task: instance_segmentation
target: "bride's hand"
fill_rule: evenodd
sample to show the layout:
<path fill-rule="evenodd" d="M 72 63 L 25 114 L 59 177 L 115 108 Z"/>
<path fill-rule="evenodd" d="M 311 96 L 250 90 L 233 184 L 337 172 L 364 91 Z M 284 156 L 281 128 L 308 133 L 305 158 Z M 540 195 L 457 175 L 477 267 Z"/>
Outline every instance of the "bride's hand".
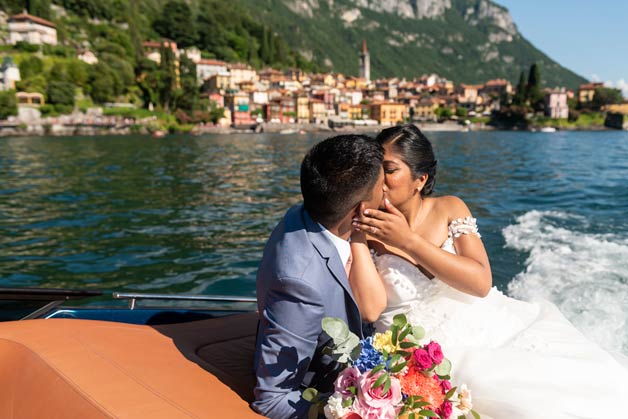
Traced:
<path fill-rule="evenodd" d="M 408 238 L 412 233 L 409 225 L 403 214 L 390 203 L 388 199 L 384 199 L 384 204 L 387 212 L 371 209 L 365 209 L 361 211 L 361 216 L 354 218 L 353 225 L 355 230 L 362 231 L 388 245 L 402 249 Z"/>

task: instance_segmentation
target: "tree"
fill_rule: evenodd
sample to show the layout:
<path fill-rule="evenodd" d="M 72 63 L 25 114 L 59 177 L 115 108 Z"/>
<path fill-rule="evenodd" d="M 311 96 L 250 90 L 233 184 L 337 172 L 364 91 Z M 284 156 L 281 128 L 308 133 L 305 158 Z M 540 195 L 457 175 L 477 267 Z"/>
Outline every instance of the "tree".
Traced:
<path fill-rule="evenodd" d="M 89 93 L 95 103 L 103 103 L 113 101 L 115 97 L 115 83 L 116 83 L 114 74 L 110 66 L 103 61 L 101 61 L 90 68 L 88 81 Z"/>
<path fill-rule="evenodd" d="M 8 116 L 17 115 L 18 110 L 17 109 L 17 101 L 15 91 L 7 91 L 5 92 L 0 92 L 0 119 L 4 120 L 8 118 Z"/>
<path fill-rule="evenodd" d="M 182 55 L 180 61 L 180 79 L 181 89 L 177 92 L 176 107 L 188 111 L 192 111 L 197 109 L 199 97 L 199 88 L 196 71 L 196 65 L 184 55 Z"/>
<path fill-rule="evenodd" d="M 50 10 L 51 0 L 28 0 L 28 9 L 29 13 L 35 16 L 40 17 L 46 19 L 51 19 Z"/>
<path fill-rule="evenodd" d="M 595 90 L 593 98 L 591 102 L 591 108 L 595 110 L 599 110 L 606 105 L 624 103 L 624 98 L 620 89 L 604 87 L 600 87 Z"/>
<path fill-rule="evenodd" d="M 541 77 L 539 68 L 535 62 L 530 68 L 528 79 L 528 82 L 526 86 L 526 98 L 531 107 L 536 111 L 542 109 L 543 105 L 543 93 L 541 90 Z"/>
<path fill-rule="evenodd" d="M 32 55 L 23 60 L 19 65 L 20 73 L 22 79 L 26 79 L 30 78 L 39 74 L 43 71 L 43 61 L 36 56 Z"/>
<path fill-rule="evenodd" d="M 525 102 L 526 89 L 525 78 L 525 72 L 521 71 L 519 79 L 519 81 L 516 88 L 516 92 L 513 98 L 513 104 L 519 106 L 523 105 Z"/>
<path fill-rule="evenodd" d="M 62 105 L 73 106 L 75 102 L 75 85 L 69 82 L 65 81 L 50 81 L 47 87 L 47 101 L 52 104 L 58 105 Z"/>
<path fill-rule="evenodd" d="M 195 45 L 198 37 L 191 10 L 186 2 L 175 0 L 170 0 L 164 6 L 160 17 L 154 22 L 153 27 L 157 33 L 164 37 L 175 41 L 179 47 L 184 48 Z"/>

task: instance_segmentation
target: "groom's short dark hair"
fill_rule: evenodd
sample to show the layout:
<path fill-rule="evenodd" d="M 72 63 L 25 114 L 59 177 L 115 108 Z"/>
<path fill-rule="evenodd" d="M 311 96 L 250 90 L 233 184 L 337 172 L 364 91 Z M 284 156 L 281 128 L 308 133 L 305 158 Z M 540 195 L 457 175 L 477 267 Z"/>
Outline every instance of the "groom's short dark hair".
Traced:
<path fill-rule="evenodd" d="M 334 224 L 338 222 L 356 205 L 361 201 L 370 199 L 371 192 L 381 173 L 384 152 L 382 146 L 368 136 L 360 135 L 340 135 L 325 140 L 315 145 L 306 155 L 301 165 L 300 182 L 305 208 L 314 220 L 323 224 Z"/>

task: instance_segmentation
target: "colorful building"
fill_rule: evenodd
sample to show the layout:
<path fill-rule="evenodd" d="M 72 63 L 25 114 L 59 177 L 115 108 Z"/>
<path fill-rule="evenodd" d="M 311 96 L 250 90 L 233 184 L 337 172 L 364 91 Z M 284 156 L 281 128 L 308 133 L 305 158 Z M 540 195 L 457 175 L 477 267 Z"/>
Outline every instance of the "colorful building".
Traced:
<path fill-rule="evenodd" d="M 398 123 L 402 123 L 408 118 L 408 107 L 404 104 L 392 102 L 380 102 L 371 104 L 371 118 L 377 121 L 382 125 L 393 125 Z"/>
<path fill-rule="evenodd" d="M 255 122 L 251 115 L 250 102 L 249 94 L 241 92 L 224 95 L 225 108 L 230 110 L 231 116 L 232 126 L 253 125 Z"/>

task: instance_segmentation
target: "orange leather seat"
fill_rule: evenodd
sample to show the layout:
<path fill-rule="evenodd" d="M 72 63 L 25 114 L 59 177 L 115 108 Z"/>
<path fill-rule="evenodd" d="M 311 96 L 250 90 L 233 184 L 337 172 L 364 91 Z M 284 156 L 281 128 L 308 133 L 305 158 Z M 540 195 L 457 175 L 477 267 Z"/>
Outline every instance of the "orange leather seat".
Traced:
<path fill-rule="evenodd" d="M 260 418 L 249 407 L 245 400 L 211 373 L 182 353 L 171 337 L 152 327 L 109 322 L 67 319 L 49 319 L 0 323 L 0 418 L 8 419 L 53 418 L 145 418 L 149 419 L 204 418 Z M 221 318 L 197 322 L 197 334 L 204 330 L 202 326 L 221 325 Z M 248 365 L 240 366 L 241 371 L 251 371 Z M 210 330 L 208 340 L 216 335 Z M 222 343 L 228 342 L 228 337 L 223 336 Z M 184 325 L 187 331 L 191 330 L 190 325 Z M 249 315 L 247 325 L 254 318 Z M 237 337 L 234 342 L 243 340 Z"/>

